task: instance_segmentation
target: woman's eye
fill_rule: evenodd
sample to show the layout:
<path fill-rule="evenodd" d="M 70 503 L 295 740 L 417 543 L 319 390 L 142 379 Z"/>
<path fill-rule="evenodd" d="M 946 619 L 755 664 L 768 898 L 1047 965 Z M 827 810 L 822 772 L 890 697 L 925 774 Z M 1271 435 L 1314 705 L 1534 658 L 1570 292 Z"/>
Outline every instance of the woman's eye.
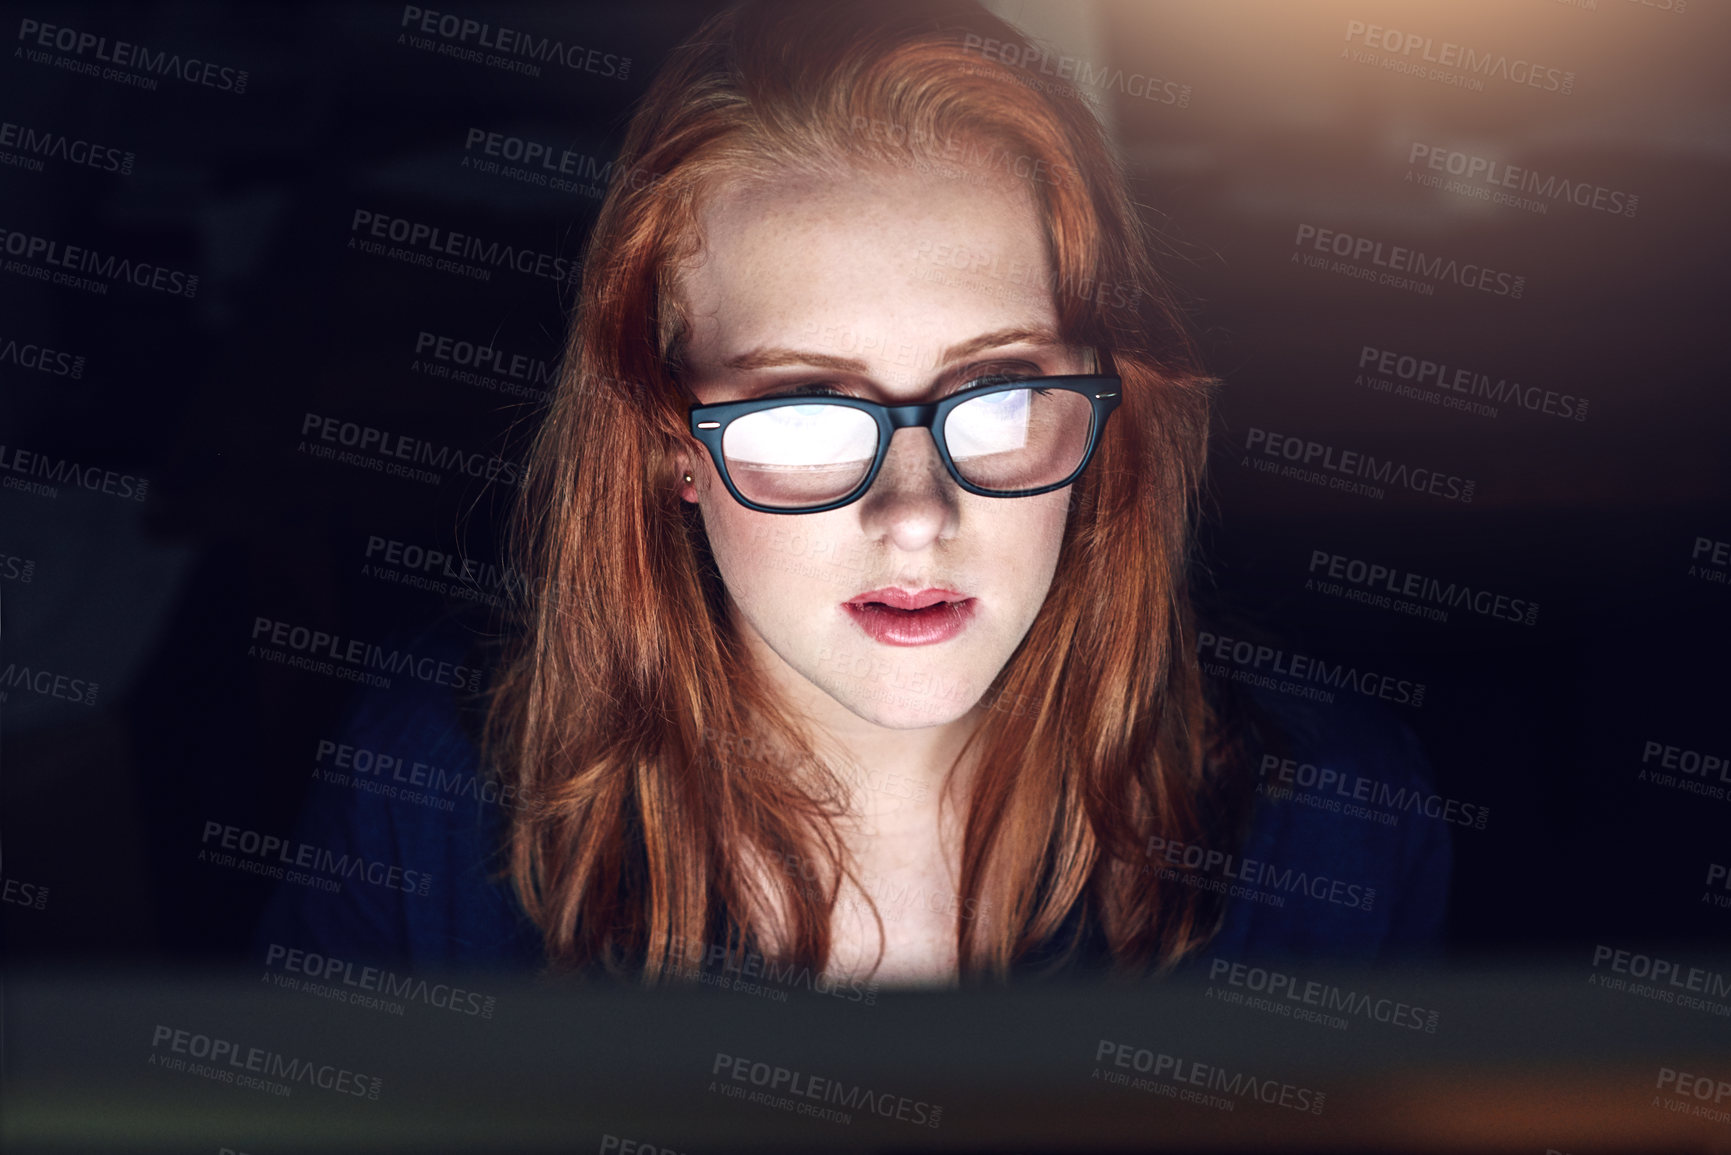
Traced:
<path fill-rule="evenodd" d="M 961 389 L 971 389 L 986 386 L 1003 384 L 1026 379 L 1033 375 L 1024 373 L 1002 372 L 982 375 L 968 380 Z"/>

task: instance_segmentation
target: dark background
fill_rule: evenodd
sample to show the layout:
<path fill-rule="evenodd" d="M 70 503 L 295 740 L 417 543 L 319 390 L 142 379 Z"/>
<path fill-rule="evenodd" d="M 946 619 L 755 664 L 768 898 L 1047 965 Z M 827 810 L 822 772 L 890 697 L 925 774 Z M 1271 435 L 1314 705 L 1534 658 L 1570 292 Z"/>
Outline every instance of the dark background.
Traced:
<path fill-rule="evenodd" d="M 1636 781 L 1645 740 L 1724 754 L 1729 587 L 1688 573 L 1695 538 L 1727 539 L 1726 228 L 1719 213 L 1731 148 L 1724 16 L 1706 6 L 1678 13 L 1607 0 L 1594 10 L 1530 0 L 1519 5 L 1399 6 L 1371 19 L 1568 68 L 1578 77 L 1569 96 L 1492 80 L 1481 93 L 1400 76 L 1339 57 L 1352 8 L 1182 3 L 1003 9 L 1097 43 L 1109 64 L 1189 86 L 1182 107 L 1097 88 L 1223 391 L 1203 558 L 1216 598 L 1293 648 L 1427 683 L 1423 708 L 1389 707 L 1423 738 L 1443 794 L 1491 809 L 1485 831 L 1459 829 L 1450 940 L 1460 952 L 1493 952 L 1618 936 L 1722 940 L 1731 914 L 1698 901 L 1731 805 Z M 440 615 L 444 598 L 360 575 L 372 535 L 493 561 L 507 490 L 455 475 L 432 487 L 297 453 L 306 411 L 474 449 L 517 454 L 538 403 L 411 371 L 422 330 L 557 363 L 570 287 L 502 269 L 486 284 L 351 250 L 349 216 L 362 208 L 576 259 L 600 200 L 464 169 L 466 133 L 483 128 L 610 160 L 630 109 L 663 55 L 709 7 L 485 6 L 463 14 L 543 30 L 632 59 L 626 79 L 549 67 L 538 80 L 399 46 L 400 7 L 13 9 L 5 27 L 33 18 L 203 56 L 250 73 L 241 96 L 166 78 L 150 93 L 8 55 L 0 74 L 8 120 L 133 152 L 129 176 L 55 160 L 0 167 L 5 227 L 199 274 L 192 300 L 117 283 L 103 296 L 5 274 L 0 336 L 83 356 L 78 379 L 0 363 L 3 443 L 149 478 L 143 503 L 66 488 L 54 499 L 0 490 L 0 549 L 36 564 L 29 582 L 0 579 L 6 660 L 100 682 L 98 705 L 76 705 L 11 687 L 3 707 L 5 873 L 51 889 L 44 910 L 3 910 L 10 953 L 144 959 L 233 953 L 262 891 L 250 878 L 217 878 L 193 859 L 204 818 L 277 831 L 297 812 L 314 742 L 332 733 L 348 684 L 265 664 L 247 653 L 255 615 L 380 641 Z M 1397 489 L 1379 501 L 1256 473 L 1240 464 L 1249 428 L 1272 429 L 1476 479 L 1470 505 Z M 1426 297 L 1291 263 L 1302 222 L 1523 274 L 1519 301 L 1446 283 Z M 1305 590 L 1316 548 L 1539 603 L 1534 627 L 1455 611 L 1441 624 Z M 1421 356 L 1589 400 L 1582 422 L 1502 405 L 1490 419 L 1355 386 L 1364 345 Z M 1406 183 L 1415 140 L 1639 196 L 1634 218 L 1553 200 L 1543 215 Z"/>
<path fill-rule="evenodd" d="M 1731 862 L 1730 803 L 1639 780 L 1647 741 L 1731 758 L 1731 592 L 1723 565 L 1691 568 L 1696 540 L 1731 541 L 1725 191 L 1731 184 L 1731 16 L 1723 7 L 1612 0 L 1361 4 L 1162 0 L 1084 5 L 1004 2 L 997 10 L 1085 60 L 1186 86 L 1182 105 L 1095 90 L 1222 390 L 1200 570 L 1207 601 L 1292 649 L 1426 683 L 1423 708 L 1388 706 L 1428 750 L 1440 793 L 1491 810 L 1486 830 L 1458 829 L 1448 948 L 1456 964 L 1507 965 L 1537 953 L 1585 962 L 1594 943 L 1686 952 L 1727 942 L 1731 911 L 1702 900 L 1708 864 Z M 419 332 L 488 344 L 556 366 L 571 303 L 569 286 L 500 269 L 485 283 L 351 250 L 350 216 L 362 208 L 577 260 L 600 201 L 463 167 L 470 129 L 504 133 L 610 160 L 632 107 L 667 51 L 713 10 L 711 4 L 498 4 L 472 0 L 459 15 L 555 35 L 631 61 L 625 78 L 548 67 L 535 79 L 400 46 L 401 5 L 4 6 L 0 120 L 132 153 L 128 175 L 54 159 L 0 165 L 0 227 L 198 274 L 191 299 L 116 283 L 102 296 L 0 269 L 0 444 L 149 478 L 142 503 L 62 485 L 54 499 L 0 488 L 0 667 L 45 669 L 101 685 L 95 706 L 0 686 L 0 873 L 45 901 L 0 903 L 0 941 L 12 963 L 164 969 L 239 960 L 267 883 L 195 861 L 205 820 L 287 833 L 306 793 L 315 742 L 336 733 L 350 685 L 249 657 L 251 623 L 261 615 L 368 641 L 402 638 L 453 611 L 484 622 L 487 609 L 363 575 L 367 540 L 380 536 L 491 563 L 510 490 L 451 475 L 434 487 L 314 458 L 298 450 L 307 411 L 512 458 L 537 419 L 538 403 L 414 370 Z M 1379 501 L 1257 472 L 1241 464 L 1253 426 L 1474 479 L 1471 504 L 1393 489 Z M 1454 610 L 1443 624 L 1307 591 L 1312 551 L 1323 550 L 1539 603 L 1532 627 Z M 1581 422 L 1502 405 L 1494 418 L 1455 411 L 1356 385 L 1362 347 L 1393 349 L 1588 400 Z M 17 36 L 26 18 L 194 55 L 249 72 L 242 95 L 164 77 L 148 92 L 28 59 Z M 1523 275 L 1520 300 L 1443 283 L 1424 296 L 1293 263 L 1303 223 Z M 1481 92 L 1408 76 L 1350 56 L 1355 19 L 1572 71 L 1569 95 L 1491 79 Z M 1551 200 L 1542 214 L 1407 182 L 1418 141 L 1639 197 L 1634 217 Z M 79 376 L 28 369 L 3 349 L 41 344 L 83 359 Z"/>

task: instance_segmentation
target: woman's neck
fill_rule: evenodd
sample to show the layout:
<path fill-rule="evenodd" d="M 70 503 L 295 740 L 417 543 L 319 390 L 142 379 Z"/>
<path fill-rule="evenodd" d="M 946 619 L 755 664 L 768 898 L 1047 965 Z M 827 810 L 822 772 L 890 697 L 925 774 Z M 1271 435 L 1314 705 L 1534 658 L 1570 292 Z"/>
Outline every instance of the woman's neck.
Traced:
<path fill-rule="evenodd" d="M 882 983 L 950 983 L 956 975 L 957 922 L 964 904 L 958 893 L 960 856 L 973 759 L 960 757 L 984 719 L 977 708 L 940 724 L 909 728 L 887 727 L 860 717 L 791 669 L 747 628 L 748 644 L 788 712 L 843 788 L 843 808 L 836 827 L 857 881 L 843 881 L 833 917 L 829 974 L 862 977 L 877 957 L 878 937 L 872 907 L 883 920 L 883 958 L 873 978 Z"/>

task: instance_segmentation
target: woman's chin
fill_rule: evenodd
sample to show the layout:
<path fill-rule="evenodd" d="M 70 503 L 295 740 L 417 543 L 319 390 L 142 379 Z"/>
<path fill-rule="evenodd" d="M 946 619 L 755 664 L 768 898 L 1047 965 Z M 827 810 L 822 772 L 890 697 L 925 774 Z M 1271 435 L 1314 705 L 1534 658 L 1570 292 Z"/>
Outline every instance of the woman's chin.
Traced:
<path fill-rule="evenodd" d="M 862 720 L 887 729 L 910 730 L 946 725 L 963 717 L 973 708 L 974 700 L 961 701 L 950 697 L 942 700 L 924 698 L 911 694 L 896 694 L 879 696 L 857 693 L 841 693 L 831 690 L 831 696 L 843 707 Z"/>

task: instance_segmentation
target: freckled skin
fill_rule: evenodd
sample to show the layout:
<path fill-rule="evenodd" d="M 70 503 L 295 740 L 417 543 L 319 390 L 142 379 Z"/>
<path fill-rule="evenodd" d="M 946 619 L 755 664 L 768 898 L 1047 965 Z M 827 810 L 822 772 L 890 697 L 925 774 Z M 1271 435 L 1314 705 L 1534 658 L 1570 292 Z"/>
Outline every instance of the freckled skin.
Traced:
<path fill-rule="evenodd" d="M 1027 632 L 1051 587 L 1069 505 L 1069 489 L 1014 500 L 970 495 L 953 483 L 925 430 L 898 430 L 872 489 L 849 506 L 823 513 L 784 515 L 748 511 L 726 491 L 707 452 L 694 443 L 683 464 L 695 480 L 681 491 L 697 504 L 746 649 L 800 718 L 862 766 L 932 786 L 916 799 L 863 791 L 843 833 L 887 919 L 886 955 L 879 979 L 942 979 L 954 971 L 954 875 L 960 830 L 937 806 L 944 772 L 982 718 L 977 703 Z M 892 404 L 927 400 L 954 383 L 1010 367 L 1025 375 L 1086 373 L 1083 352 L 1051 342 L 1024 338 L 946 361 L 943 352 L 980 336 L 1016 330 L 1055 333 L 1058 319 L 1050 297 L 939 266 L 931 254 L 961 250 L 995 256 L 995 268 L 1049 269 L 1049 258 L 1032 200 L 1018 183 L 964 181 L 897 170 L 836 182 L 794 177 L 767 185 L 723 186 L 707 199 L 700 218 L 704 252 L 682 272 L 680 286 L 690 323 L 686 378 L 699 401 L 711 403 L 821 382 L 855 396 Z M 951 589 L 976 599 L 972 621 L 958 636 L 924 646 L 894 646 L 874 641 L 841 607 L 850 597 L 886 586 Z M 875 955 L 876 932 L 844 903 L 836 915 L 835 969 Z M 727 366 L 742 354 L 774 348 L 856 359 L 856 370 L 797 364 L 745 369 Z"/>

